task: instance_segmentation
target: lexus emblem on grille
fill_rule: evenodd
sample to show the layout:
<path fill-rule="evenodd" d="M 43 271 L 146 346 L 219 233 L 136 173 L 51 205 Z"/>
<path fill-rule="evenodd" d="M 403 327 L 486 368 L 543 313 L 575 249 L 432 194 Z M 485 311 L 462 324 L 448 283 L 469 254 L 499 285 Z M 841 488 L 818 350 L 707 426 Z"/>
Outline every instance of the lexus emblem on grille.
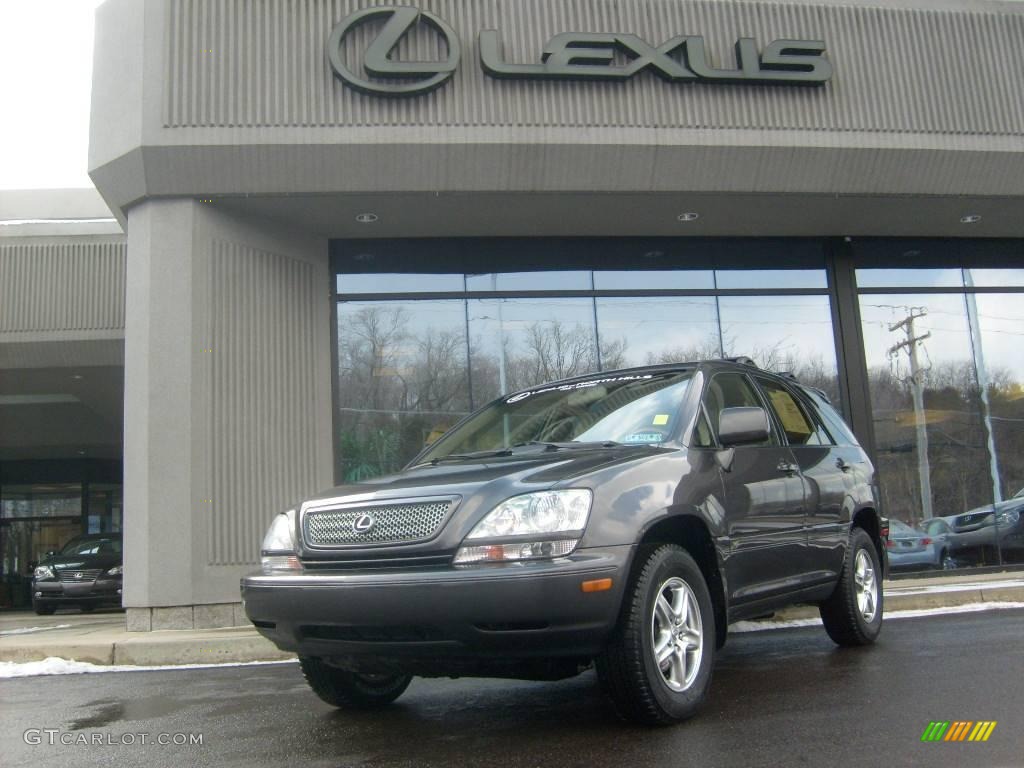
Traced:
<path fill-rule="evenodd" d="M 375 518 L 368 514 L 363 513 L 353 521 L 353 529 L 356 534 L 365 534 L 371 531 L 376 523 Z"/>
<path fill-rule="evenodd" d="M 81 579 L 83 578 L 83 574 L 80 570 L 79 572 L 75 572 L 72 577 L 76 579 Z"/>

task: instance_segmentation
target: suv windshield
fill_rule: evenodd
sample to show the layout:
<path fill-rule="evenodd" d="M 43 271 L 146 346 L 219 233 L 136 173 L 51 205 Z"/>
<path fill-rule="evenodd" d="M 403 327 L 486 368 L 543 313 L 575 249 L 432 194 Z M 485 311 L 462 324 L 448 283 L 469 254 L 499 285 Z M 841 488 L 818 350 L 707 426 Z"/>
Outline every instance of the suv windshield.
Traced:
<path fill-rule="evenodd" d="M 493 402 L 443 438 L 419 458 L 416 463 L 485 452 L 501 452 L 517 446 L 538 443 L 554 444 L 579 443 L 659 444 L 668 439 L 676 427 L 680 407 L 692 377 L 691 371 L 674 371 L 663 373 L 635 374 L 598 378 L 524 391 Z"/>

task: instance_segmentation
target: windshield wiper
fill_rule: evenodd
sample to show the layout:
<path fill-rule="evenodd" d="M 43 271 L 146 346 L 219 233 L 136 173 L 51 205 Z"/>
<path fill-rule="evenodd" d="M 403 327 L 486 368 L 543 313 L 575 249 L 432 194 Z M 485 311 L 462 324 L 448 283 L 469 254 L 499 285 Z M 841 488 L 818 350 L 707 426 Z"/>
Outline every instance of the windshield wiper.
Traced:
<path fill-rule="evenodd" d="M 547 450 L 571 449 L 600 447 L 604 448 L 617 447 L 623 444 L 611 440 L 601 441 L 583 441 L 553 442 L 533 440 L 514 444 L 513 448 L 528 446 L 542 446 Z"/>
<path fill-rule="evenodd" d="M 484 458 L 489 458 L 512 455 L 511 449 L 504 449 L 483 451 L 461 454 L 450 454 L 432 459 L 428 462 L 432 465 L 437 465 L 438 463 L 450 460 L 464 460 Z"/>

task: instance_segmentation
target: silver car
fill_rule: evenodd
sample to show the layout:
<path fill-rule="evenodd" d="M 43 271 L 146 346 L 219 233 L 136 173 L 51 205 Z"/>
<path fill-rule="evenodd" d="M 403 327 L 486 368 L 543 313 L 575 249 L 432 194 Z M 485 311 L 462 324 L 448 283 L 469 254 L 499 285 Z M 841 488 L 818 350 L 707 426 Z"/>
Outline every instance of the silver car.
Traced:
<path fill-rule="evenodd" d="M 890 535 L 887 545 L 890 568 L 894 570 L 922 570 L 928 568 L 950 570 L 956 567 L 958 563 L 953 559 L 948 525 L 942 519 L 933 519 L 924 531 L 918 530 L 902 522 L 894 520 L 890 522 Z"/>

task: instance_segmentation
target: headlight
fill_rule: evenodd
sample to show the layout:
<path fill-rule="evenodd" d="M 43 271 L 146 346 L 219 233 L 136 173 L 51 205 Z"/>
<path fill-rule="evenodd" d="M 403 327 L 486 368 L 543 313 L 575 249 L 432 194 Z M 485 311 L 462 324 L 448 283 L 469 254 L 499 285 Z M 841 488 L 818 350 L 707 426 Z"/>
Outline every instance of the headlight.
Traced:
<path fill-rule="evenodd" d="M 264 573 L 279 571 L 301 570 L 301 566 L 295 554 L 295 541 L 294 537 L 295 523 L 295 510 L 290 510 L 276 516 L 264 538 L 261 548 L 261 566 Z"/>
<path fill-rule="evenodd" d="M 51 567 L 46 565 L 42 565 L 34 568 L 34 578 L 36 581 L 51 580 L 55 578 L 54 573 Z"/>
<path fill-rule="evenodd" d="M 123 565 L 119 565 L 108 569 L 107 574 L 111 576 L 119 576 L 123 574 Z"/>
<path fill-rule="evenodd" d="M 570 489 L 526 494 L 508 499 L 497 506 L 473 528 L 455 557 L 455 564 L 492 561 L 502 561 L 557 557 L 569 554 L 574 550 L 587 523 L 592 502 L 592 492 L 587 489 Z M 512 537 L 517 538 L 513 543 L 506 540 Z"/>

